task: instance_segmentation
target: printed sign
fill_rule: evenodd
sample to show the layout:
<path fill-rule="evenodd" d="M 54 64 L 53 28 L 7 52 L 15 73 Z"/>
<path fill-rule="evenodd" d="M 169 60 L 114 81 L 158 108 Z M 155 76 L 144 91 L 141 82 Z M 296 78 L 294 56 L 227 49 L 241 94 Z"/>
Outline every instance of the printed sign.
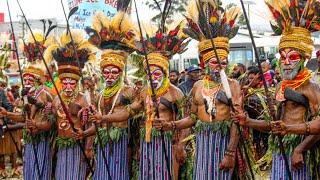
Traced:
<path fill-rule="evenodd" d="M 92 18 L 95 13 L 95 12 L 100 11 L 104 12 L 107 16 L 111 18 L 115 15 L 117 11 L 116 6 L 117 8 L 117 0 L 68 0 L 68 5 L 69 9 L 71 9 L 76 6 L 80 7 L 79 8 L 77 12 L 70 18 L 70 24 L 72 28 L 79 29 L 83 29 L 87 27 L 87 26 L 91 26 Z"/>

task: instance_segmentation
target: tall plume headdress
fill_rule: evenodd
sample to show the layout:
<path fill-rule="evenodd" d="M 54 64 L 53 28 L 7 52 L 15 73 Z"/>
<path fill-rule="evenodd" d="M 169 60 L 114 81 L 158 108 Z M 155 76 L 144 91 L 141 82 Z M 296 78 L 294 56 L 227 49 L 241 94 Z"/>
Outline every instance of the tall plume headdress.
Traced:
<path fill-rule="evenodd" d="M 87 27 L 86 30 L 87 34 L 89 34 L 89 42 L 97 47 L 102 51 L 100 63 L 100 69 L 102 69 L 109 65 L 113 65 L 118 67 L 122 70 L 124 69 L 126 60 L 129 54 L 135 50 L 135 42 L 136 30 L 134 25 L 126 11 L 130 1 L 123 0 L 118 2 L 118 13 L 110 20 L 103 12 L 97 12 L 93 17 L 92 23 L 92 27 Z"/>
<path fill-rule="evenodd" d="M 81 71 L 84 67 L 85 63 L 90 60 L 95 60 L 95 47 L 91 45 L 88 41 L 84 39 L 85 35 L 84 31 L 78 30 L 71 30 L 71 32 L 76 50 L 78 52 L 74 52 L 74 51 L 70 35 L 70 33 L 64 32 L 60 37 L 59 42 L 48 47 L 48 48 L 45 52 L 45 58 L 49 61 L 55 60 L 58 65 L 58 75 L 60 79 L 66 78 L 66 77 L 74 79 L 79 80 L 81 76 Z M 79 62 L 77 60 L 76 55 L 78 56 Z"/>
<path fill-rule="evenodd" d="M 160 23 L 156 29 L 150 25 L 144 25 L 145 31 L 143 35 L 144 36 L 144 42 L 139 42 L 138 51 L 143 55 L 143 47 L 140 43 L 144 43 L 146 48 L 147 57 L 149 65 L 154 65 L 158 66 L 163 69 L 167 77 L 169 73 L 169 61 L 172 57 L 172 56 L 176 54 L 180 54 L 187 50 L 187 46 L 190 41 L 187 36 L 183 33 L 183 29 L 185 24 L 184 21 L 179 21 L 177 20 L 169 26 L 166 23 L 166 18 L 170 10 L 171 4 L 170 6 L 171 1 L 166 1 L 164 8 L 161 12 L 162 16 Z M 147 67 L 146 60 L 144 60 L 144 67 Z"/>
<path fill-rule="evenodd" d="M 205 63 L 206 62 L 215 56 L 210 38 L 213 38 L 217 51 L 218 55 L 221 59 L 228 57 L 229 51 L 229 40 L 233 38 L 237 33 L 239 28 L 237 25 L 237 20 L 241 14 L 241 9 L 235 6 L 232 6 L 227 9 L 221 7 L 220 1 L 210 0 L 192 0 L 187 8 L 187 13 L 186 18 L 188 26 L 184 30 L 185 33 L 195 40 L 199 41 L 198 47 L 200 55 L 201 61 Z M 199 12 L 200 8 L 204 13 Z M 209 25 L 209 30 L 205 28 Z M 212 37 L 210 37 L 210 32 L 211 34 Z"/>
<path fill-rule="evenodd" d="M 46 69 L 44 64 L 42 60 L 41 52 L 43 53 L 49 46 L 56 43 L 56 39 L 52 36 L 50 34 L 52 30 L 56 27 L 55 25 L 51 26 L 51 22 L 47 31 L 45 27 L 43 32 L 42 33 L 39 29 L 34 31 L 35 41 L 30 33 L 25 41 L 24 39 L 23 42 L 22 50 L 26 58 L 27 62 L 25 66 L 23 67 L 23 71 L 22 75 L 30 74 L 34 76 L 38 79 L 42 81 L 45 81 L 44 77 L 46 73 Z M 47 63 L 47 59 L 45 58 L 45 59 Z"/>
<path fill-rule="evenodd" d="M 282 35 L 279 45 L 279 50 L 287 48 L 295 49 L 304 54 L 307 59 L 311 57 L 314 46 L 313 41 L 311 38 L 311 33 L 314 32 L 319 31 L 320 27 L 320 1 L 316 0 L 264 0 L 272 13 L 273 19 L 271 22 L 271 26 L 274 32 L 278 35 Z"/>
<path fill-rule="evenodd" d="M 145 32 L 141 32 L 144 38 L 139 38 L 144 40 L 142 43 L 141 40 L 138 44 L 138 51 L 142 54 L 146 53 L 147 56 L 143 63 L 144 69 L 148 69 L 148 65 L 156 66 L 162 69 L 165 75 L 162 83 L 160 87 L 154 91 L 156 99 L 160 97 L 167 92 L 170 86 L 170 82 L 168 78 L 169 74 L 169 61 L 173 55 L 183 53 L 187 48 L 187 46 L 190 41 L 187 36 L 183 32 L 183 22 L 173 23 L 173 28 L 166 26 L 166 20 L 167 15 L 170 10 L 171 4 L 170 6 L 171 1 L 167 0 L 162 11 L 162 19 L 158 29 L 155 31 L 153 31 L 152 27 L 145 26 Z M 151 138 L 152 122 L 155 116 L 153 108 L 153 104 L 154 102 L 150 99 L 153 94 L 150 84 L 148 91 L 149 96 L 147 96 L 146 101 L 146 107 L 147 119 L 145 124 L 146 128 L 146 134 L 145 136 L 146 142 L 150 142 Z M 175 26 L 174 24 L 179 24 Z"/>

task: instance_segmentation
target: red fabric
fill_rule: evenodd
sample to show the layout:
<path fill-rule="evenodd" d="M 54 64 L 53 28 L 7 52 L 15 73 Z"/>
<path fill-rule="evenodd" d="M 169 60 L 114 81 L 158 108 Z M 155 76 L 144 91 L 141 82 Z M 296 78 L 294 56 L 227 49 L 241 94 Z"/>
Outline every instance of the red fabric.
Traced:
<path fill-rule="evenodd" d="M 264 77 L 268 85 L 271 85 L 273 80 L 272 77 L 272 76 L 270 72 L 271 71 L 268 71 L 264 73 Z"/>
<path fill-rule="evenodd" d="M 1 13 L 0 11 L 0 23 L 3 23 L 4 21 L 4 13 Z"/>

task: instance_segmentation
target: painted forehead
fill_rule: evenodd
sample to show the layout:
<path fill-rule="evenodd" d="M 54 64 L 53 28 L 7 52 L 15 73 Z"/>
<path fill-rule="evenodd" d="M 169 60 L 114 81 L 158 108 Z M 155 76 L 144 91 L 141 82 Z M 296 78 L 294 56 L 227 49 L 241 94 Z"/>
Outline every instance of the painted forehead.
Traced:
<path fill-rule="evenodd" d="M 208 62 L 218 62 L 217 58 L 213 57 L 215 58 L 211 58 Z M 227 58 L 224 57 L 219 59 L 221 60 L 219 61 L 223 62 L 227 62 Z"/>
<path fill-rule="evenodd" d="M 71 78 L 65 78 L 61 81 L 64 83 L 76 83 L 76 80 Z"/>
<path fill-rule="evenodd" d="M 302 54 L 300 52 L 294 49 L 289 49 L 288 48 L 280 50 L 280 54 L 286 54 L 291 53 L 295 53 Z"/>
<path fill-rule="evenodd" d="M 26 78 L 30 79 L 31 78 L 35 78 L 35 76 L 31 74 L 24 74 L 23 77 Z"/>
<path fill-rule="evenodd" d="M 150 71 L 154 71 L 158 70 L 162 71 L 163 70 L 159 67 L 155 65 L 150 65 Z"/>
<path fill-rule="evenodd" d="M 106 66 L 103 70 L 105 71 L 106 70 L 111 70 L 118 69 L 116 70 L 120 71 L 120 68 L 116 66 L 112 65 L 110 65 Z"/>

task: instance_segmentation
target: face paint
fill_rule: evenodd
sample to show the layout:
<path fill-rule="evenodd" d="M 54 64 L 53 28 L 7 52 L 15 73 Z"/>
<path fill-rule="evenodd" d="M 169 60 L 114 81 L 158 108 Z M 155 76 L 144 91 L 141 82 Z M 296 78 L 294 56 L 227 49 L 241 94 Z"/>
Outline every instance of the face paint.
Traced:
<path fill-rule="evenodd" d="M 164 74 L 161 68 L 157 66 L 151 65 L 150 66 L 150 71 L 152 79 L 152 85 L 155 90 L 159 89 L 161 86 L 163 82 L 164 78 Z"/>
<path fill-rule="evenodd" d="M 298 52 L 294 50 L 289 49 L 285 49 L 280 52 L 281 58 L 280 56 L 281 64 L 281 70 L 282 78 L 285 80 L 293 80 L 301 69 L 302 65 L 303 67 L 304 61 L 302 55 Z"/>
<path fill-rule="evenodd" d="M 36 83 L 36 79 L 35 76 L 34 76 L 30 74 L 25 74 L 23 77 L 24 84 L 25 88 L 29 89 L 35 87 Z"/>
<path fill-rule="evenodd" d="M 103 76 L 105 80 L 106 84 L 107 87 L 111 87 L 112 86 L 117 82 L 120 77 L 121 73 L 121 71 L 118 67 L 111 65 L 110 66 L 106 66 L 103 70 Z"/>
<path fill-rule="evenodd" d="M 74 95 L 75 91 L 77 87 L 77 80 L 70 78 L 65 78 L 63 79 L 62 80 L 62 90 L 65 96 L 72 97 L 70 96 Z"/>
<path fill-rule="evenodd" d="M 216 58 L 211 58 L 208 62 L 207 64 L 210 70 L 210 75 L 213 80 L 217 82 L 221 82 L 220 75 L 220 69 L 219 64 Z M 228 63 L 227 58 L 222 58 L 221 60 L 220 58 L 222 68 L 224 69 L 226 68 Z"/>

